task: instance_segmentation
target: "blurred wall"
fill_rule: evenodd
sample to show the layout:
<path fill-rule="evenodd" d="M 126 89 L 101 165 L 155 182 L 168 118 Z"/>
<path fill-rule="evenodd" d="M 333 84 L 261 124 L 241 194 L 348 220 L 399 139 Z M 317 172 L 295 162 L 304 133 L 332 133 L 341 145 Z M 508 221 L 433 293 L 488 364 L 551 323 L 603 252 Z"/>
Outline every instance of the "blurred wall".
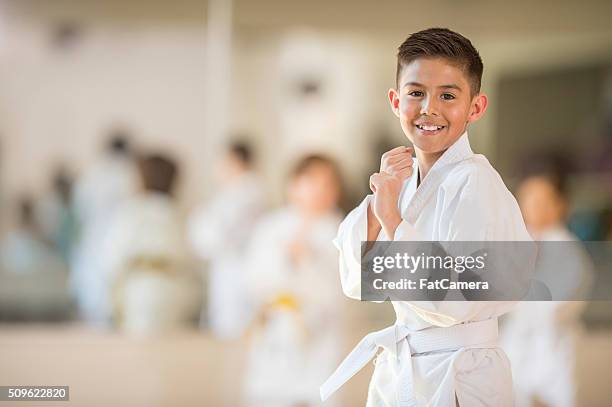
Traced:
<path fill-rule="evenodd" d="M 387 89 L 394 84 L 396 48 L 410 32 L 430 26 L 448 26 L 469 36 L 479 49 L 485 62 L 484 91 L 490 95 L 490 111 L 470 132 L 474 149 L 487 154 L 494 163 L 498 158 L 498 84 L 509 73 L 555 70 L 569 66 L 586 66 L 610 60 L 612 3 L 605 1 L 518 2 L 494 4 L 479 0 L 463 2 L 435 1 L 420 5 L 410 2 L 321 1 L 301 2 L 239 0 L 234 2 L 228 129 L 250 132 L 260 144 L 261 167 L 269 181 L 272 202 L 280 202 L 286 172 L 295 156 L 322 148 L 341 158 L 350 186 L 363 191 L 375 157 L 370 155 L 377 136 L 387 134 L 391 144 L 404 143 L 404 137 L 387 105 Z M 5 198 L 23 190 L 42 191 L 51 165 L 65 159 L 79 171 L 97 155 L 105 130 L 118 122 L 134 132 L 136 142 L 146 148 L 166 148 L 181 159 L 183 177 L 180 191 L 183 208 L 188 208 L 211 193 L 211 173 L 220 140 L 212 140 L 207 132 L 206 101 L 206 1 L 110 1 L 98 2 L 21 0 L 0 2 L 0 177 Z M 294 90 L 304 81 L 286 72 L 299 72 L 301 63 L 304 72 L 320 74 L 318 103 Z M 327 122 L 322 128 L 316 124 L 319 116 Z"/>
<path fill-rule="evenodd" d="M 50 2 L 24 2 L 17 7 L 3 9 L 1 26 L 3 42 L 0 49 L 0 142 L 2 146 L 2 183 L 8 195 L 30 190 L 40 192 L 47 186 L 50 168 L 63 160 L 79 172 L 98 156 L 107 131 L 115 125 L 123 126 L 131 132 L 137 145 L 150 149 L 166 149 L 183 160 L 183 187 L 197 185 L 196 173 L 204 173 L 202 156 L 207 155 L 207 139 L 202 136 L 204 123 L 202 114 L 205 92 L 203 84 L 204 54 L 203 42 L 204 24 L 203 16 L 197 20 L 180 24 L 164 25 L 155 20 L 138 23 L 128 20 L 95 14 L 97 9 L 91 9 L 85 17 L 71 17 L 69 12 L 60 16 L 60 9 L 26 6 Z"/>

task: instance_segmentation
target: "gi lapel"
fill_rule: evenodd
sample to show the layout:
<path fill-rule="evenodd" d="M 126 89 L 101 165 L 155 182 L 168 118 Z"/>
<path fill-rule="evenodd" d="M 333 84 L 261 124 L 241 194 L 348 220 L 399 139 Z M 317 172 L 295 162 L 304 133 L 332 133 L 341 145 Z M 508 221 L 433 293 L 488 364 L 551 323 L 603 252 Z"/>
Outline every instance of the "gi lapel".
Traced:
<path fill-rule="evenodd" d="M 402 217 L 407 220 L 410 224 L 414 225 L 422 210 L 444 179 L 445 175 L 445 171 L 449 165 L 462 161 L 473 156 L 473 152 L 470 146 L 467 131 L 449 148 L 448 148 L 438 160 L 434 164 L 425 178 L 421 180 L 421 184 L 416 188 L 416 182 L 418 171 L 418 164 L 414 175 L 411 177 L 410 186 L 414 186 L 415 189 L 411 199 L 405 204 L 406 208 L 402 203 Z M 406 192 L 410 192 L 410 187 L 408 187 Z"/>

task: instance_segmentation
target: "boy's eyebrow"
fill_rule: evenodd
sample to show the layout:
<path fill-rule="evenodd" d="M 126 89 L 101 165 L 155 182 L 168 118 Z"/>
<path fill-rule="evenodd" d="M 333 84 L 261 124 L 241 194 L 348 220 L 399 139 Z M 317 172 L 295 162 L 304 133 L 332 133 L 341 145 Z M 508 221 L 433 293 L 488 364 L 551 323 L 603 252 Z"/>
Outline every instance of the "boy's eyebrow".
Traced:
<path fill-rule="evenodd" d="M 449 84 L 445 85 L 439 86 L 439 88 L 456 89 L 454 90 L 462 91 L 461 87 L 455 84 Z"/>
<path fill-rule="evenodd" d="M 447 84 L 439 86 L 438 87 L 438 88 L 449 89 L 454 89 L 460 91 L 462 91 L 461 87 L 457 86 L 459 85 L 454 84 L 450 83 L 452 84 Z M 408 82 L 404 84 L 402 88 L 404 88 L 408 86 L 425 87 L 426 86 L 422 84 L 417 82 Z"/>

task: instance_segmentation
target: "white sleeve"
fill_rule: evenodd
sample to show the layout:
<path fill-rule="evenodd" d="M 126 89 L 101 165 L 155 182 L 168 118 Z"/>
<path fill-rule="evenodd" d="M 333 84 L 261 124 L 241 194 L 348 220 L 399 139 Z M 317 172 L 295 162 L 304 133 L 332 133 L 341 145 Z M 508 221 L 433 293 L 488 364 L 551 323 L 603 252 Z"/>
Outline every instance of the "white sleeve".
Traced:
<path fill-rule="evenodd" d="M 361 250 L 362 242 L 367 241 L 367 211 L 372 195 L 368 195 L 357 208 L 353 209 L 346 217 L 340 225 L 337 236 L 333 241 L 334 244 L 339 251 L 339 270 L 343 293 L 349 297 L 355 299 L 361 299 Z"/>
<path fill-rule="evenodd" d="M 355 299 L 361 299 L 361 265 L 362 261 L 361 254 L 362 246 L 363 242 L 367 241 L 367 218 L 368 206 L 373 196 L 371 193 L 362 202 L 359 206 L 349 213 L 341 224 L 336 238 L 333 242 L 339 251 L 339 268 L 343 292 L 349 297 Z M 416 228 L 405 220 L 402 220 L 395 232 L 393 241 L 405 241 L 409 240 L 416 241 L 423 240 Z M 383 230 L 381 230 L 376 240 L 379 241 L 389 241 Z M 373 251 L 367 255 L 374 255 Z"/>
<path fill-rule="evenodd" d="M 214 216 L 209 207 L 198 208 L 189 218 L 187 224 L 188 239 L 192 247 L 199 257 L 204 258 L 209 258 L 214 256 L 218 251 L 224 241 L 221 235 L 223 233 L 222 229 L 223 225 L 219 216 Z"/>

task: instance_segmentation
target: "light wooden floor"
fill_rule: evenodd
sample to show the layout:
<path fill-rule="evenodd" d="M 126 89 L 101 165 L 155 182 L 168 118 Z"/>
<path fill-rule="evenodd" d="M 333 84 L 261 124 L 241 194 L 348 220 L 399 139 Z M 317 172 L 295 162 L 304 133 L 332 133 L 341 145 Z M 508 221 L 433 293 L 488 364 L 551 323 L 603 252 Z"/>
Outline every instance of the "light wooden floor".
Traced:
<path fill-rule="evenodd" d="M 201 332 L 191 331 L 164 337 L 143 339 L 129 338 L 116 333 L 99 331 L 79 325 L 0 325 L 0 385 L 70 385 L 71 402 L 45 403 L 56 407 L 63 406 L 148 406 L 240 406 L 241 372 L 245 354 L 245 341 L 222 343 Z M 609 385 L 612 369 L 612 331 L 596 331 L 588 334 L 579 354 L 580 393 L 581 407 L 612 406 L 612 392 Z M 343 388 L 334 398 L 342 406 L 364 406 L 367 384 L 373 368 L 371 363 Z M 346 342 L 346 351 L 372 327 L 353 328 Z M 40 406 L 41 402 L 19 402 L 19 406 Z M 11 405 L 16 403 L 0 402 L 0 406 Z"/>
<path fill-rule="evenodd" d="M 52 402 L 53 406 L 233 406 L 242 406 L 240 394 L 242 366 L 245 355 L 245 341 L 222 343 L 213 339 L 208 335 L 193 331 L 157 338 L 138 339 L 125 337 L 115 333 L 97 331 L 81 326 L 0 326 L 0 385 L 70 385 L 70 402 Z M 341 400 L 340 405 L 363 405 L 368 381 L 372 369 L 370 365 L 335 396 Z M 19 406 L 42 405 L 34 402 L 19 402 Z M 0 401 L 0 406 L 11 404 Z"/>

